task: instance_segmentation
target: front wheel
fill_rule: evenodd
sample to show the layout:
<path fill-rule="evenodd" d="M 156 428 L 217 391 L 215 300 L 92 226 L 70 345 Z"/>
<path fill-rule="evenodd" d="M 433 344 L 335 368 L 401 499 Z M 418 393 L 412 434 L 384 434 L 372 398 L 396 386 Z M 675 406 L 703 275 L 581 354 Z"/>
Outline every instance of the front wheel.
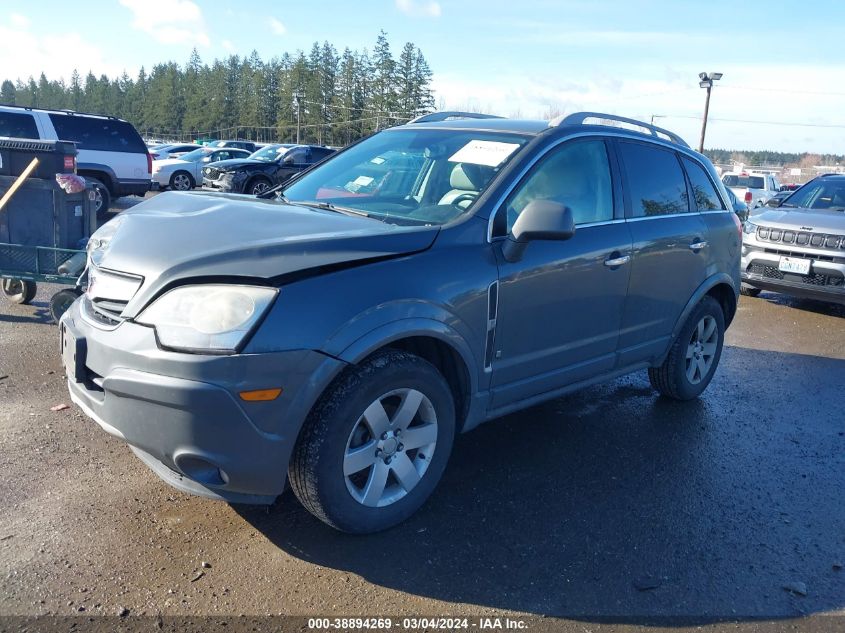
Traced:
<path fill-rule="evenodd" d="M 327 390 L 310 415 L 298 439 L 289 468 L 289 480 L 294 493 L 306 509 L 324 522 L 341 531 L 363 534 L 387 529 L 407 519 L 425 502 L 439 482 L 451 452 L 455 430 L 455 404 L 447 383 L 435 367 L 420 357 L 397 350 L 386 350 L 345 371 Z"/>
<path fill-rule="evenodd" d="M 1 279 L 0 284 L 3 294 L 9 302 L 22 305 L 29 304 L 34 299 L 37 292 L 37 286 L 35 282 L 21 279 Z"/>
<path fill-rule="evenodd" d="M 194 180 L 191 174 L 185 171 L 176 171 L 171 177 L 169 181 L 170 187 L 172 190 L 179 191 L 189 191 L 194 188 L 195 184 Z"/>
<path fill-rule="evenodd" d="M 699 396 L 709 384 L 719 363 L 724 339 L 725 328 L 723 311 L 719 303 L 713 297 L 705 296 L 693 310 L 674 342 L 667 357 L 661 366 L 649 369 L 648 374 L 652 386 L 664 396 L 678 400 L 690 400 Z"/>
<path fill-rule="evenodd" d="M 261 194 L 268 190 L 271 186 L 270 182 L 264 178 L 257 178 L 251 181 L 247 187 L 247 193 L 256 196 Z"/>

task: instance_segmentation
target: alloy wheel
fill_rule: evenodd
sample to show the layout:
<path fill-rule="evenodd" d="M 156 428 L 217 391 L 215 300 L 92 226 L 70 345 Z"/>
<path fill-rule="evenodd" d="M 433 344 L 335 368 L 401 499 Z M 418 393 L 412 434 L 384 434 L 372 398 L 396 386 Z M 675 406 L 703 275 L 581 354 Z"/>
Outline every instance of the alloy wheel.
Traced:
<path fill-rule="evenodd" d="M 437 443 L 438 427 L 436 412 L 430 400 L 420 391 L 413 389 L 399 389 L 384 394 L 370 404 L 355 424 L 348 439 L 343 461 L 343 471 L 348 491 L 355 500 L 367 507 L 383 507 L 393 504 L 411 492 L 421 480 L 430 465 Z"/>
<path fill-rule="evenodd" d="M 719 334 L 716 320 L 713 316 L 705 315 L 694 328 L 686 352 L 686 376 L 691 384 L 699 384 L 707 375 L 713 363 L 717 348 Z"/>

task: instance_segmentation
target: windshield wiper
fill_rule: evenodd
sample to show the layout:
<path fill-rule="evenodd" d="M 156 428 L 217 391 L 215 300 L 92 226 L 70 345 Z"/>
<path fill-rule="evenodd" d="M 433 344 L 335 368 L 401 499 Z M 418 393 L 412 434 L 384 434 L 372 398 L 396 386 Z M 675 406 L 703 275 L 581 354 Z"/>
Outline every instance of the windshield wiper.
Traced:
<path fill-rule="evenodd" d="M 342 214 L 378 219 L 366 212 L 346 207 L 338 206 L 328 202 L 308 201 L 295 201 L 291 203 L 294 204 L 331 211 Z"/>

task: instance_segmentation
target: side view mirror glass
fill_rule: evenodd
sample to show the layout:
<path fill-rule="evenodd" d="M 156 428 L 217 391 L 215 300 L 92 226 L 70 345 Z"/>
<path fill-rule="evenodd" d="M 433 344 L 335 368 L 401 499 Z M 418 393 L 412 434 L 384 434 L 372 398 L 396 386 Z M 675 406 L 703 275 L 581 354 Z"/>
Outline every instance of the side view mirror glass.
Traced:
<path fill-rule="evenodd" d="M 575 229 L 574 219 L 571 209 L 558 202 L 547 200 L 534 200 L 528 203 L 517 218 L 508 237 L 503 243 L 503 254 L 508 261 L 518 261 L 528 243 L 535 240 L 568 240 L 574 235 Z"/>
<path fill-rule="evenodd" d="M 782 199 L 770 198 L 765 204 L 769 207 L 780 207 L 782 202 Z"/>

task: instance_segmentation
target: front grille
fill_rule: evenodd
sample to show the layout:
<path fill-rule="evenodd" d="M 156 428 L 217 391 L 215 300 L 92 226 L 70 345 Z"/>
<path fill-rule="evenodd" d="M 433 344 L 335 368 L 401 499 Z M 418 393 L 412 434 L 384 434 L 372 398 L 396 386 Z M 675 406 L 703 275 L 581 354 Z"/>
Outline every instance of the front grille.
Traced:
<path fill-rule="evenodd" d="M 220 170 L 216 168 L 211 167 L 207 167 L 203 169 L 203 176 L 211 180 L 217 180 L 220 174 Z"/>
<path fill-rule="evenodd" d="M 761 241 L 788 244 L 794 244 L 799 246 L 820 248 L 845 250 L 845 236 L 794 230 L 773 228 L 763 226 L 759 226 L 757 230 L 757 239 Z"/>
<path fill-rule="evenodd" d="M 760 276 L 767 279 L 782 280 L 817 286 L 843 287 L 845 280 L 843 277 L 835 275 L 827 275 L 819 273 L 812 273 L 808 276 L 782 272 L 777 267 L 768 265 L 755 263 L 748 268 L 749 273 Z"/>
<path fill-rule="evenodd" d="M 122 323 L 123 319 L 119 316 L 122 309 L 116 311 L 94 303 L 88 296 L 84 296 L 82 302 L 82 306 L 86 316 L 97 323 L 107 327 L 114 327 Z M 112 306 L 107 307 L 112 309 Z"/>

